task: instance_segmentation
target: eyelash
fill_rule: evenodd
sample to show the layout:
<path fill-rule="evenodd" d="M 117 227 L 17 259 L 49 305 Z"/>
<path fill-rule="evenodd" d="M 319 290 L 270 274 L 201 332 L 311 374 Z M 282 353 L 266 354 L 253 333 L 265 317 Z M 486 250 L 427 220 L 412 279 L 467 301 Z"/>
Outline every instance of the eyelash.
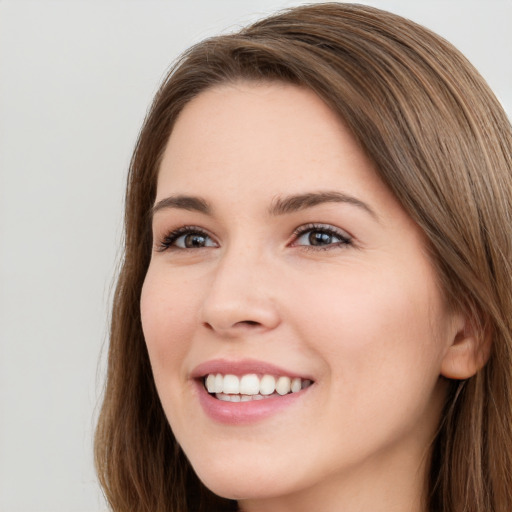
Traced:
<path fill-rule="evenodd" d="M 179 228 L 170 232 L 162 238 L 163 239 L 159 242 L 158 249 L 161 252 L 168 250 L 186 250 L 192 248 L 184 248 L 178 247 L 174 245 L 177 240 L 182 236 L 192 234 L 203 236 L 211 239 L 211 236 L 204 230 L 196 226 L 183 226 Z"/>
<path fill-rule="evenodd" d="M 331 250 L 334 248 L 342 248 L 353 245 L 353 240 L 347 233 L 329 225 L 319 224 L 306 224 L 294 230 L 293 234 L 294 239 L 291 245 L 296 246 L 296 241 L 309 232 L 317 231 L 339 239 L 340 241 L 323 246 L 305 245 L 298 245 L 304 250 L 311 250 L 316 251 Z M 177 247 L 175 244 L 180 237 L 193 234 L 202 236 L 211 239 L 213 238 L 204 230 L 196 226 L 184 226 L 172 231 L 163 237 L 158 246 L 157 250 L 161 252 L 169 250 L 189 250 L 194 248 L 189 248 Z"/>
<path fill-rule="evenodd" d="M 322 246 L 306 245 L 298 246 L 305 250 L 319 251 L 326 250 L 331 250 L 337 248 L 344 248 L 353 245 L 353 240 L 347 233 L 339 229 L 329 225 L 312 223 L 301 226 L 294 230 L 293 234 L 295 238 L 292 244 L 294 246 L 297 240 L 309 232 L 320 232 L 339 239 L 340 241 Z"/>

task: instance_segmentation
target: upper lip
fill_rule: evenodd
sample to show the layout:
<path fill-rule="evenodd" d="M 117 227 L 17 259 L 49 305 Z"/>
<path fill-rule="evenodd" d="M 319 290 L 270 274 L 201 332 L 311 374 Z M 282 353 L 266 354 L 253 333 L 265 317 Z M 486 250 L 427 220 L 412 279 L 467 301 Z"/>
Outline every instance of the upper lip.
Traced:
<path fill-rule="evenodd" d="M 299 378 L 313 380 L 310 376 L 280 367 L 274 364 L 263 361 L 251 359 L 236 360 L 218 359 L 214 359 L 200 364 L 193 369 L 190 375 L 192 379 L 199 379 L 204 377 L 209 374 L 215 374 L 219 373 L 224 375 L 228 374 L 240 376 L 247 374 L 266 374 L 278 376 L 287 376 L 291 378 Z"/>

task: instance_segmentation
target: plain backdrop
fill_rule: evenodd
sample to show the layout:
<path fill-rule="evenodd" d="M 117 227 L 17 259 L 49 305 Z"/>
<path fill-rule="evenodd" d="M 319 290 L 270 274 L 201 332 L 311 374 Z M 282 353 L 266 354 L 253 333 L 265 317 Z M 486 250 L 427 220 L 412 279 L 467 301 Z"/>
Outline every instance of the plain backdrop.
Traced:
<path fill-rule="evenodd" d="M 99 512 L 107 509 L 96 481 L 92 460 L 92 435 L 103 379 L 111 294 L 122 231 L 122 211 L 125 176 L 131 152 L 148 105 L 170 63 L 189 45 L 213 34 L 234 29 L 272 11 L 305 2 L 276 0 L 195 0 L 180 1 L 122 0 L 0 1 L 0 512 Z M 380 0 L 365 3 L 399 13 L 432 28 L 458 46 L 479 69 L 511 115 L 512 104 L 512 0 Z"/>

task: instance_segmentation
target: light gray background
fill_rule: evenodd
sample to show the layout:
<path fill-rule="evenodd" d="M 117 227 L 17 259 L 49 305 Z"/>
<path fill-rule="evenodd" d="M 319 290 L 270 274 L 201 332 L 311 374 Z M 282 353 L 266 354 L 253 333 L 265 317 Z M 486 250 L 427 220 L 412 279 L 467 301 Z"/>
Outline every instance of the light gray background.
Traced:
<path fill-rule="evenodd" d="M 107 336 L 111 288 L 122 230 L 122 209 L 125 175 L 134 142 L 149 102 L 170 63 L 185 48 L 204 37 L 235 28 L 273 10 L 305 2 L 276 0 L 222 0 L 168 1 L 116 0 L 0 1 L 0 512 L 97 512 L 106 510 L 92 465 L 92 431 L 102 384 L 105 357 L 99 358 Z M 402 14 L 431 28 L 448 38 L 470 58 L 494 89 L 510 115 L 512 108 L 512 0 L 379 0 L 366 3 Z"/>

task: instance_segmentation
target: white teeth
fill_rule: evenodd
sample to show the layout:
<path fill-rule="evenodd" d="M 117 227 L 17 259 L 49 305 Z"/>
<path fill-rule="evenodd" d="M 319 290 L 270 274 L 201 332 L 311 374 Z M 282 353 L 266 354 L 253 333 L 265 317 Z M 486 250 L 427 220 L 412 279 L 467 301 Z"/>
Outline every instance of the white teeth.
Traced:
<path fill-rule="evenodd" d="M 293 378 L 291 381 L 291 386 L 290 384 L 291 392 L 294 393 L 300 391 L 302 388 L 302 379 L 298 378 Z"/>
<path fill-rule="evenodd" d="M 269 395 L 275 392 L 275 378 L 271 375 L 264 375 L 260 382 L 260 394 L 263 395 Z"/>
<path fill-rule="evenodd" d="M 240 394 L 253 395 L 258 394 L 260 390 L 260 382 L 258 376 L 255 374 L 249 374 L 243 376 L 240 381 Z"/>
<path fill-rule="evenodd" d="M 240 381 L 238 377 L 234 375 L 229 375 L 229 374 L 224 376 L 223 383 L 223 393 L 228 394 L 240 394 Z"/>
<path fill-rule="evenodd" d="M 216 391 L 215 387 L 215 383 L 216 377 L 214 374 L 210 374 L 207 376 L 206 383 L 206 387 L 209 393 L 213 393 Z"/>
<path fill-rule="evenodd" d="M 222 374 L 217 374 L 215 377 L 215 393 L 222 393 L 223 391 L 223 385 L 224 379 Z"/>
<path fill-rule="evenodd" d="M 278 378 L 276 385 L 276 390 L 279 395 L 284 395 L 289 393 L 291 389 L 291 380 L 289 377 L 283 376 Z"/>
<path fill-rule="evenodd" d="M 214 394 L 217 399 L 222 401 L 233 402 L 244 402 L 256 400 L 261 400 L 270 397 L 265 397 L 259 394 L 255 395 L 244 395 L 246 394 L 239 395 L 233 395 L 221 393 Z"/>
<path fill-rule="evenodd" d="M 311 380 L 298 378 L 291 378 L 287 376 L 274 377 L 273 375 L 264 375 L 260 378 L 257 374 L 247 374 L 240 377 L 230 374 L 224 375 L 219 373 L 217 374 L 208 374 L 205 379 L 204 384 L 208 392 L 216 395 L 217 398 L 224 401 L 239 401 L 260 400 L 271 396 L 284 395 L 298 392 L 312 384 Z"/>

